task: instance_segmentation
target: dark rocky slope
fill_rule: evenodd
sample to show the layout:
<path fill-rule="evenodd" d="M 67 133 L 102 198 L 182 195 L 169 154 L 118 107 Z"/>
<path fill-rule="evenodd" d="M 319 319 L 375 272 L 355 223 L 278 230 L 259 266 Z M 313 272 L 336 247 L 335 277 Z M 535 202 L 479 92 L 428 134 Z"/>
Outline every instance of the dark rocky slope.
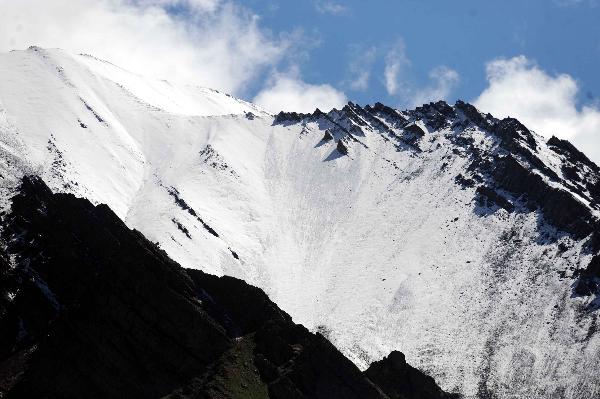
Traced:
<path fill-rule="evenodd" d="M 106 205 L 97 206 L 68 194 L 53 194 L 38 178 L 25 178 L 18 194 L 14 197 L 11 213 L 3 216 L 0 257 L 0 397 L 13 398 L 126 398 L 379 398 L 449 398 L 430 378 L 405 363 L 401 354 L 394 353 L 362 373 L 321 335 L 316 335 L 297 325 L 260 290 L 237 279 L 211 276 L 196 270 L 184 270 L 138 232 L 129 230 Z"/>
<path fill-rule="evenodd" d="M 414 398 L 429 398 L 436 397 L 440 392 L 432 377 L 424 374 L 417 369 L 412 367 L 406 363 L 405 356 L 401 352 L 393 351 L 390 355 L 379 361 L 373 362 L 364 374 L 380 387 L 391 399 Z M 398 379 L 404 382 L 401 384 L 397 383 Z"/>

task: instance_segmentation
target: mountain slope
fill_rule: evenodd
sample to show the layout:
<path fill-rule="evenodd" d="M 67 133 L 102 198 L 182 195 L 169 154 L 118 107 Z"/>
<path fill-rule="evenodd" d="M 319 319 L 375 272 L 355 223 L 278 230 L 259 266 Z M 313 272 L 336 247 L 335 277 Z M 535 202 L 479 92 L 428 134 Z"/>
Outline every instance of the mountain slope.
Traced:
<path fill-rule="evenodd" d="M 585 398 L 598 394 L 599 341 L 596 332 L 599 250 L 600 170 L 570 144 L 554 138 L 547 142 L 514 119 L 497 120 L 460 101 L 453 106 L 441 102 L 402 112 L 378 104 L 361 108 L 354 104 L 326 113 L 268 115 L 240 101 L 240 107 L 193 111 L 204 101 L 191 102 L 177 112 L 179 102 L 151 105 L 154 87 L 125 89 L 142 83 L 129 83 L 102 62 L 53 50 L 34 49 L 2 55 L 0 68 L 10 79 L 0 81 L 0 131 L 4 158 L 10 160 L 2 169 L 5 204 L 22 173 L 37 172 L 54 191 L 68 192 L 108 205 L 130 227 L 136 228 L 183 266 L 238 277 L 260 287 L 297 322 L 325 335 L 362 369 L 396 349 L 404 351 L 408 362 L 433 375 L 446 391 L 460 392 L 469 397 L 550 397 Z"/>
<path fill-rule="evenodd" d="M 181 398 L 388 398 L 384 391 L 403 392 L 391 397 L 439 399 L 446 397 L 432 379 L 404 364 L 399 368 L 407 377 L 397 378 L 382 391 L 321 336 L 309 333 L 304 327 L 297 325 L 259 290 L 233 278 L 209 276 L 200 271 L 182 269 L 138 232 L 129 230 L 105 205 L 94 207 L 87 201 L 63 194 L 53 194 L 39 179 L 26 177 L 2 224 L 2 272 L 0 276 L 0 396 L 10 398 L 119 397 L 138 398 L 166 397 Z M 381 374 L 370 372 L 372 379 Z"/>

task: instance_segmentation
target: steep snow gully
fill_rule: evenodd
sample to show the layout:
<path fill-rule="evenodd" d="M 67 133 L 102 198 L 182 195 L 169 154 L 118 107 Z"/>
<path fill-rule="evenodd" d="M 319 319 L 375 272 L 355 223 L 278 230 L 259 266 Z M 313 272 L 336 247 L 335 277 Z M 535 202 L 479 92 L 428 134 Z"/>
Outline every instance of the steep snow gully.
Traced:
<path fill-rule="evenodd" d="M 600 396 L 600 342 L 596 331 L 600 277 L 600 169 L 568 142 L 552 137 L 548 142 L 512 118 L 498 120 L 461 101 L 452 106 L 440 101 L 404 112 L 379 104 L 363 107 L 350 103 L 341 110 L 308 114 L 282 113 L 274 117 L 251 104 L 216 91 L 143 78 L 94 57 L 32 48 L 0 55 L 0 162 L 2 205 L 6 209 L 22 175 L 38 174 L 54 192 L 65 192 L 107 205 L 130 227 L 140 231 L 182 266 L 237 277 L 261 288 L 297 322 L 328 337 L 341 352 L 362 368 L 398 349 L 406 354 L 406 361 L 433 376 L 445 391 L 461 393 L 468 398 L 586 398 Z"/>

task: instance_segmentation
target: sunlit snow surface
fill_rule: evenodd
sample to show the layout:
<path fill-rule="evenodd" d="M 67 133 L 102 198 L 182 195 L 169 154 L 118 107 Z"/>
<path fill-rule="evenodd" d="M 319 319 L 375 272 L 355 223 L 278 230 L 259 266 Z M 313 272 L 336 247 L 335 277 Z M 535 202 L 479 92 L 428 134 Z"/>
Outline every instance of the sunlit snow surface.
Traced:
<path fill-rule="evenodd" d="M 468 397 L 485 397 L 491 391 L 500 398 L 588 398 L 600 395 L 599 344 L 595 331 L 597 313 L 584 310 L 587 299 L 572 297 L 572 270 L 588 265 L 581 244 L 551 229 L 536 213 L 481 210 L 474 200 L 475 189 L 458 186 L 454 178 L 468 166 L 467 159 L 453 152 L 446 132 L 427 132 L 421 143 L 422 152 L 395 149 L 378 131 L 369 132 L 342 157 L 333 141 L 323 141 L 324 129 L 313 122 L 286 126 L 253 105 L 215 91 L 149 80 L 89 56 L 72 56 L 58 50 L 32 49 L 0 55 L 0 142 L 3 200 L 4 206 L 21 173 L 40 173 L 55 191 L 70 192 L 110 206 L 131 227 L 141 231 L 183 266 L 239 277 L 262 288 L 299 323 L 322 333 L 362 368 L 394 349 L 402 350 L 412 364 L 432 374 L 445 390 L 461 392 Z M 559 172 L 557 157 L 540 141 L 540 158 Z M 474 136 L 482 146 L 493 146 L 487 134 L 475 129 L 461 133 Z"/>

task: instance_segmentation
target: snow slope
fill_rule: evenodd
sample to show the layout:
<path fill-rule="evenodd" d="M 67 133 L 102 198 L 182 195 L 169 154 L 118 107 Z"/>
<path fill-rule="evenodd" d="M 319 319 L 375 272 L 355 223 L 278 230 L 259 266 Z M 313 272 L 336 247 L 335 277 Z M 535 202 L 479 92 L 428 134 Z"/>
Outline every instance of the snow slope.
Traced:
<path fill-rule="evenodd" d="M 589 234 L 568 234 L 547 221 L 542 212 L 527 207 L 518 196 L 499 190 L 515 209 L 478 201 L 478 184 L 459 184 L 461 178 L 473 173 L 474 153 L 500 157 L 510 156 L 498 136 L 473 123 L 473 119 L 454 106 L 451 124 L 435 124 L 425 111 L 398 112 L 384 107 L 365 109 L 352 105 L 328 114 L 270 116 L 253 105 L 214 91 L 150 80 L 89 56 L 33 48 L 0 55 L 0 138 L 3 204 L 22 173 L 38 173 L 56 191 L 70 192 L 110 206 L 130 227 L 140 230 L 183 266 L 239 277 L 262 288 L 298 322 L 324 334 L 362 368 L 396 348 L 406 354 L 407 360 L 435 377 L 444 390 L 459 392 L 470 398 L 586 398 L 600 395 L 600 343 L 595 333 L 597 312 L 590 308 L 595 297 L 574 295 L 575 271 L 586 267 L 593 255 L 588 248 Z M 546 166 L 538 174 L 548 187 L 567 192 L 595 218 L 599 211 L 590 190 L 573 190 L 563 178 L 565 158 L 533 134 L 536 158 Z"/>

